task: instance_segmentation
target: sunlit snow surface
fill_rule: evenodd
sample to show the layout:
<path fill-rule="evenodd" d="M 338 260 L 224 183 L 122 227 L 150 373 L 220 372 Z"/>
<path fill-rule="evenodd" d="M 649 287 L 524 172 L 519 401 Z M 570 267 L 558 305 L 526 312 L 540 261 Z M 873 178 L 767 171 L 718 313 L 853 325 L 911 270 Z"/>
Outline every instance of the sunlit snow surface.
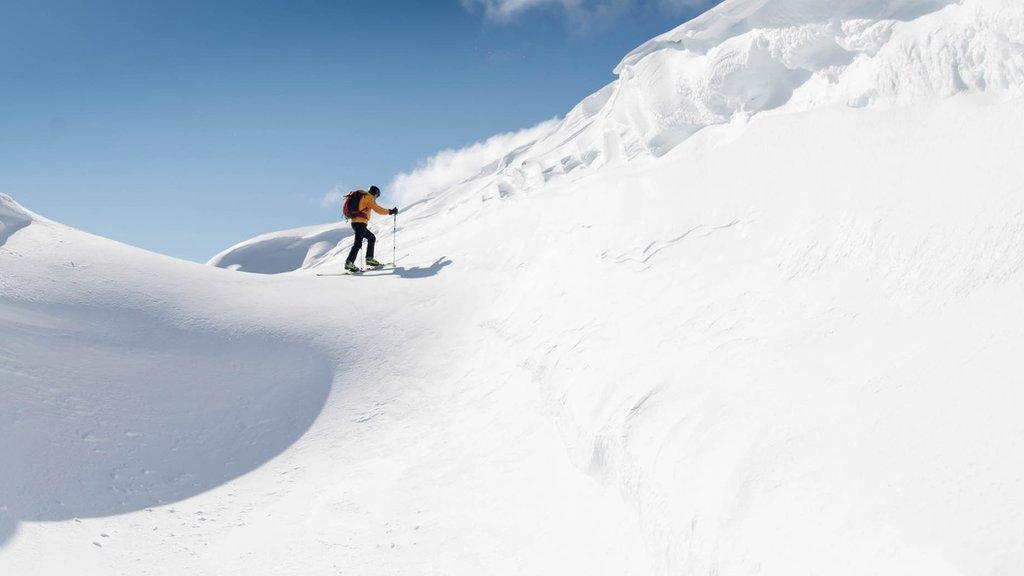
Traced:
<path fill-rule="evenodd" d="M 732 2 L 637 49 L 622 62 L 619 80 L 588 99 L 539 139 L 481 165 L 475 176 L 410 202 L 398 217 L 397 270 L 364 277 L 313 275 L 339 271 L 347 248 L 344 225 L 269 234 L 218 255 L 222 265 L 281 275 L 248 274 L 176 261 L 73 231 L 0 199 L 0 391 L 0 573 L 179 574 L 639 574 L 1008 575 L 1024 571 L 1024 392 L 1020 353 L 1024 346 L 1024 97 L 1024 5 L 1012 0 L 958 2 Z M 382 254 L 395 243 L 388 218 L 375 221 Z"/>

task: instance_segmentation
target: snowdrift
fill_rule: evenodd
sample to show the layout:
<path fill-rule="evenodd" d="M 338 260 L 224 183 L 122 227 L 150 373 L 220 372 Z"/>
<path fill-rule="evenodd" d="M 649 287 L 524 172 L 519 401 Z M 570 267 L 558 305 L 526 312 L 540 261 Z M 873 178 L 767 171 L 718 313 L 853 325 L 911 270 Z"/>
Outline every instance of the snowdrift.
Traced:
<path fill-rule="evenodd" d="M 339 245 L 343 240 L 352 236 L 351 228 L 345 223 L 305 227 L 291 230 L 265 234 L 238 244 L 222 252 L 210 259 L 207 265 L 239 271 L 266 274 L 278 274 L 315 266 L 320 261 L 335 255 Z"/>
<path fill-rule="evenodd" d="M 445 274 L 445 295 L 489 294 L 474 321 L 493 332 L 524 372 L 516 381 L 535 387 L 558 424 L 570 458 L 579 469 L 619 491 L 636 509 L 655 574 L 1016 574 L 1024 565 L 1019 510 L 1024 504 L 1021 402 L 1019 351 L 1024 348 L 1024 309 L 1018 297 L 1024 284 L 1024 171 L 1018 159 L 1024 154 L 1024 99 L 992 93 L 881 109 L 837 107 L 791 114 L 772 114 L 705 129 L 664 156 L 633 160 L 577 178 L 555 179 L 540 190 L 516 190 L 504 198 L 466 189 L 424 202 L 407 213 L 401 246 L 410 246 L 409 258 L 445 253 L 455 262 Z M 399 280 L 387 276 L 368 280 L 374 289 Z"/>
<path fill-rule="evenodd" d="M 0 313 L 0 448 L 0 462 L 6 463 L 0 481 L 0 541 L 7 540 L 18 521 L 54 521 L 106 516 L 140 510 L 193 496 L 261 466 L 297 439 L 320 412 L 336 369 L 317 348 L 292 341 L 286 336 L 223 312 L 214 326 L 185 290 L 188 266 L 80 233 L 31 215 L 7 197 L 1 197 L 0 221 L 8 232 L 2 255 Z"/>
<path fill-rule="evenodd" d="M 290 274 L 256 275 L 195 266 L 139 252 L 36 219 L 8 236 L 0 251 L 0 404 L 5 460 L 24 468 L 0 483 L 10 541 L 0 549 L 0 568 L 59 574 L 70 561 L 87 573 L 110 573 L 147 557 L 149 573 L 222 573 L 225 557 L 237 573 L 506 574 L 1018 575 L 1024 567 L 1024 464 L 1020 352 L 1024 347 L 1024 93 L 1024 5 L 1011 0 L 731 1 L 633 51 L 618 68 L 620 78 L 518 149 L 482 162 L 476 175 L 407 206 L 399 218 L 401 273 L 317 278 L 312 271 L 340 270 L 348 244 L 315 228 L 261 237 L 214 258 L 213 264 Z M 155 463 L 183 425 L 195 430 L 181 457 Z M 222 469 L 190 447 L 207 442 L 221 459 L 241 449 L 239 460 Z M 46 485 L 65 457 L 84 471 Z M 8 201 L 4 225 L 27 214 Z M 389 227 L 377 232 L 383 251 L 394 241 Z M 50 446 L 42 429 L 68 441 Z"/>
<path fill-rule="evenodd" d="M 4 244 L 10 236 L 19 230 L 29 225 L 33 219 L 33 215 L 24 209 L 11 198 L 4 194 L 0 194 L 0 247 Z"/>
<path fill-rule="evenodd" d="M 497 348 L 495 337 L 471 320 L 489 295 L 446 294 L 450 258 L 405 265 L 387 286 L 344 287 L 332 279 L 245 274 L 173 260 L 79 232 L 35 216 L 4 197 L 2 221 L 9 234 L 0 252 L 0 574 L 31 574 L 106 574 L 126 571 L 143 574 L 422 573 L 424 565 L 444 574 L 478 574 L 491 569 L 619 575 L 646 573 L 638 524 L 616 493 L 578 471 L 566 457 L 558 431 L 532 389 L 515 385 L 519 368 Z"/>
<path fill-rule="evenodd" d="M 1008 90 L 1019 91 L 1024 81 L 1024 56 L 1020 48 L 1024 35 L 1024 17 L 1019 3 L 1004 0 L 846 0 L 832 3 L 813 0 L 732 0 L 634 50 L 616 69 L 619 79 L 580 103 L 552 133 L 496 161 L 485 169 L 499 176 L 488 186 L 498 193 L 535 188 L 565 173 L 624 160 L 663 155 L 700 130 L 772 110 L 801 111 L 834 105 L 858 107 L 901 104 L 964 93 Z"/>

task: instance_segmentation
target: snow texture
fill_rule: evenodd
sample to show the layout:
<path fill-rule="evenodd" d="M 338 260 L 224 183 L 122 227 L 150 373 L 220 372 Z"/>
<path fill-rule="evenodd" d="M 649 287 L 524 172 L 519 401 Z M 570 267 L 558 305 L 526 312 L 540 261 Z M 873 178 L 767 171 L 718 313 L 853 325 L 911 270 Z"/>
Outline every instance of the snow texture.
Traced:
<path fill-rule="evenodd" d="M 0 199 L 0 398 L 0 574 L 83 574 L 637 574 L 1018 576 L 1024 569 L 1024 421 L 1019 417 L 1024 379 L 1024 184 L 1024 5 L 1015 0 L 808 2 L 733 1 L 638 48 L 619 66 L 620 77 L 534 139 L 489 160 L 471 152 L 450 185 L 402 207 L 397 238 L 387 225 L 377 231 L 382 252 L 396 242 L 400 270 L 363 277 L 316 277 L 313 272 L 340 271 L 347 244 L 324 236 L 331 226 L 267 235 L 222 254 L 215 263 L 250 270 L 288 270 L 282 275 L 245 274 L 172 260 L 65 228 Z"/>

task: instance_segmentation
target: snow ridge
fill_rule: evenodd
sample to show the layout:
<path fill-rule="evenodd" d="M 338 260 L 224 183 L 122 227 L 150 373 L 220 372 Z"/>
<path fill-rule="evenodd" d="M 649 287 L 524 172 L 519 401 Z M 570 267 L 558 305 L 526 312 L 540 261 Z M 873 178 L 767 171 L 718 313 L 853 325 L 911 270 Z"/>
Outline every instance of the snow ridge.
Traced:
<path fill-rule="evenodd" d="M 388 224 L 377 231 L 383 248 L 418 273 L 319 278 L 303 272 L 277 278 L 178 263 L 56 226 L 30 226 L 0 250 L 0 437 L 0 461 L 19 464 L 0 481 L 0 570 L 5 573 L 114 573 L 146 557 L 152 574 L 221 574 L 226 557 L 240 573 L 462 574 L 649 574 L 1018 576 L 1024 563 L 1024 464 L 1020 350 L 1024 348 L 1024 204 L 1022 58 L 1024 19 L 1020 0 L 904 1 L 736 0 L 641 47 L 622 62 L 620 77 L 528 142 L 465 163 L 449 157 L 427 169 L 456 166 L 460 177 L 401 211 L 397 244 Z M 340 267 L 344 251 L 332 225 L 265 235 L 213 259 L 238 270 Z M 0 218 L 7 229 L 34 217 L 6 198 Z"/>
<path fill-rule="evenodd" d="M 405 207 L 427 202 L 437 214 L 478 198 L 503 200 L 537 191 L 556 180 L 584 178 L 605 166 L 664 156 L 705 128 L 734 123 L 742 125 L 758 116 L 833 107 L 870 108 L 901 106 L 979 92 L 1005 98 L 1024 92 L 1024 6 L 1016 0 L 844 0 L 836 3 L 811 0 L 728 0 L 703 15 L 639 46 L 614 69 L 619 78 L 577 104 L 560 122 L 549 121 L 515 134 L 515 141 L 531 137 L 511 151 L 476 144 L 460 151 L 445 150 L 411 174 L 403 174 L 393 183 Z M 331 262 L 323 251 L 300 266 L 307 268 Z M 490 159 L 481 152 L 490 150 L 500 154 Z M 448 174 L 455 165 L 459 177 Z"/>
<path fill-rule="evenodd" d="M 487 187 L 504 198 L 516 191 L 534 190 L 553 178 L 584 168 L 666 154 L 705 127 L 728 123 L 770 111 L 795 112 L 837 105 L 856 107 L 884 106 L 979 92 L 1019 92 L 1024 86 L 1024 8 L 1015 0 L 851 0 L 825 3 L 813 0 L 728 1 L 700 17 L 640 46 L 625 58 L 615 70 L 620 78 L 577 105 L 552 132 L 496 161 L 472 187 L 475 191 Z"/>
<path fill-rule="evenodd" d="M 3 246 L 12 235 L 19 230 L 31 224 L 34 218 L 32 214 L 23 208 L 8 195 L 0 193 L 0 246 Z"/>
<path fill-rule="evenodd" d="M 278 274 L 305 268 L 314 268 L 320 261 L 333 257 L 339 244 L 352 235 L 352 231 L 346 223 L 338 223 L 305 227 L 289 230 L 264 234 L 237 244 L 216 255 L 208 261 L 208 265 L 238 271 L 267 274 Z"/>

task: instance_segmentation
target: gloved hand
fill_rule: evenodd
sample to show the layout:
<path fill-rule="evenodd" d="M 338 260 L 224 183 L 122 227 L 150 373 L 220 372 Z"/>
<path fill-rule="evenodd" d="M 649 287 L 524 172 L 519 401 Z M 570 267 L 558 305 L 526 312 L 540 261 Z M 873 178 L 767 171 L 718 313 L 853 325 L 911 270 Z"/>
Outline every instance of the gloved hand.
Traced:
<path fill-rule="evenodd" d="M 389 210 L 389 215 L 397 215 L 398 213 L 398 208 L 396 207 L 393 208 Z"/>

